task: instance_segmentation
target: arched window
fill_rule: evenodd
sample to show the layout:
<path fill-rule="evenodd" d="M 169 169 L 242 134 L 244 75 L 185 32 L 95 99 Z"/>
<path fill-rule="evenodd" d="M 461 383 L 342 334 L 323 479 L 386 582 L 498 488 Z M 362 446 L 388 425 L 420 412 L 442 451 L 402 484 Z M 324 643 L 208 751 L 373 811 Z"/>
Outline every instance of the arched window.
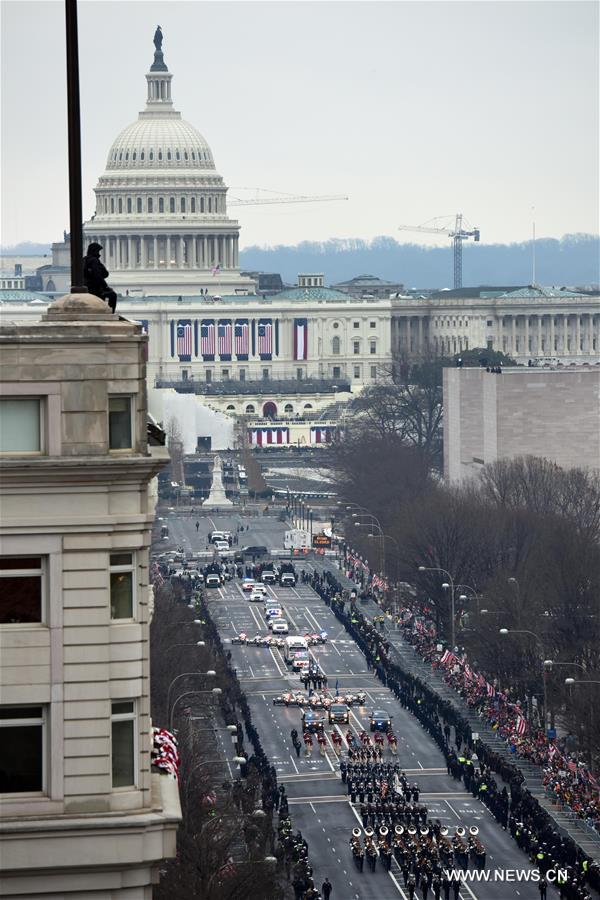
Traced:
<path fill-rule="evenodd" d="M 171 150 L 169 148 L 167 151 L 167 159 L 169 162 L 172 158 Z"/>
<path fill-rule="evenodd" d="M 139 197 L 137 199 L 137 212 L 140 213 L 142 212 L 142 199 L 143 198 Z"/>
<path fill-rule="evenodd" d="M 160 213 L 164 213 L 164 198 L 160 197 L 158 202 L 159 204 L 158 212 Z"/>
<path fill-rule="evenodd" d="M 235 407 L 233 404 L 229 404 L 226 408 L 226 411 L 230 411 L 235 412 Z"/>
<path fill-rule="evenodd" d="M 125 161 L 128 161 L 129 159 L 129 152 L 126 152 L 125 157 Z"/>
<path fill-rule="evenodd" d="M 123 154 L 122 151 L 120 151 L 119 156 L 119 161 L 122 161 Z"/>
<path fill-rule="evenodd" d="M 209 197 L 208 200 L 208 212 L 211 213 L 212 211 L 212 197 Z"/>
<path fill-rule="evenodd" d="M 114 214 L 115 211 L 114 198 L 111 197 L 110 202 L 111 213 Z"/>
<path fill-rule="evenodd" d="M 153 198 L 149 197 L 147 201 L 147 209 L 148 213 L 152 213 L 153 211 Z"/>
<path fill-rule="evenodd" d="M 284 412 L 289 414 L 293 413 L 293 405 L 288 403 L 284 407 Z"/>
<path fill-rule="evenodd" d="M 180 200 L 180 211 L 183 213 L 187 212 L 186 211 L 186 201 L 185 197 L 181 197 Z"/>
<path fill-rule="evenodd" d="M 132 154 L 132 159 L 134 162 L 137 158 L 137 152 L 134 150 Z"/>
<path fill-rule="evenodd" d="M 107 213 L 108 211 L 108 198 L 105 197 L 104 200 L 104 212 Z"/>
<path fill-rule="evenodd" d="M 145 151 L 143 150 L 141 150 L 140 155 L 140 160 L 143 161 L 144 161 L 145 157 Z"/>
<path fill-rule="evenodd" d="M 341 342 L 339 336 L 334 336 L 332 340 L 332 351 L 333 355 L 340 355 L 340 348 Z"/>
<path fill-rule="evenodd" d="M 169 201 L 169 208 L 171 213 L 175 213 L 175 198 L 171 197 Z"/>
<path fill-rule="evenodd" d="M 196 211 L 196 198 L 192 197 L 190 201 L 190 209 L 191 213 L 195 213 Z"/>
<path fill-rule="evenodd" d="M 131 197 L 128 197 L 127 200 L 127 213 L 131 213 L 132 211 L 132 201 Z"/>
<path fill-rule="evenodd" d="M 250 404 L 248 404 L 245 409 L 245 412 L 248 414 L 253 413 L 255 412 L 255 408 L 254 405 Z"/>
<path fill-rule="evenodd" d="M 184 152 L 184 158 L 187 162 L 188 158 L 188 154 L 187 150 L 185 151 Z"/>
<path fill-rule="evenodd" d="M 163 158 L 163 154 L 162 149 L 159 149 L 158 154 L 158 159 L 160 162 Z"/>
<path fill-rule="evenodd" d="M 176 161 L 177 159 L 178 161 L 182 158 L 180 156 L 180 152 L 177 148 L 175 154 Z"/>
<path fill-rule="evenodd" d="M 196 158 L 195 154 L 195 152 L 193 149 L 191 152 L 191 157 L 194 162 Z"/>
<path fill-rule="evenodd" d="M 303 408 L 305 409 L 303 410 L 309 410 L 313 409 L 313 405 L 310 403 L 305 403 Z"/>
<path fill-rule="evenodd" d="M 118 212 L 121 213 L 123 212 L 123 207 L 122 198 L 119 198 L 118 201 Z"/>
<path fill-rule="evenodd" d="M 150 149 L 149 154 L 149 160 L 152 161 L 154 160 L 154 153 L 153 149 Z"/>
<path fill-rule="evenodd" d="M 200 200 L 200 212 L 203 213 L 204 213 L 205 209 L 205 204 L 204 197 L 201 197 Z"/>

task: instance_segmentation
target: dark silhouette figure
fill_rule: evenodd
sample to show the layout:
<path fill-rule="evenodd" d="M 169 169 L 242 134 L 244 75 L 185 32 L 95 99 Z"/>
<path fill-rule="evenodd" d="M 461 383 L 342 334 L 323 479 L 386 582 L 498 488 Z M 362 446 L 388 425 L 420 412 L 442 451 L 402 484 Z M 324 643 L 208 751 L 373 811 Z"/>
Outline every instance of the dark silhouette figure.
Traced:
<path fill-rule="evenodd" d="M 100 260 L 100 251 L 104 248 L 99 244 L 94 242 L 88 246 L 87 253 L 83 260 L 84 266 L 84 282 L 90 292 L 106 302 L 107 302 L 112 312 L 116 314 L 117 294 L 108 285 L 105 279 L 110 275 L 108 271 Z"/>
<path fill-rule="evenodd" d="M 158 25 L 154 35 L 153 41 L 156 49 L 159 52 L 162 48 L 163 36 L 160 24 Z"/>

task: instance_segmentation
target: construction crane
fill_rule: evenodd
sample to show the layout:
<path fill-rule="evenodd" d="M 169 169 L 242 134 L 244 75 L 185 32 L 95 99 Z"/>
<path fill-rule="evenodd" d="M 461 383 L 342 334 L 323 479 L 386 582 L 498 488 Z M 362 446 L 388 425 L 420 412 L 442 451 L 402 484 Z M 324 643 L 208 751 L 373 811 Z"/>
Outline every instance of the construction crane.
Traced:
<path fill-rule="evenodd" d="M 348 200 L 349 198 L 343 195 L 322 195 L 318 196 L 302 195 L 295 195 L 258 188 L 237 187 L 231 189 L 235 191 L 251 191 L 255 192 L 255 196 L 246 198 L 228 196 L 227 205 L 232 207 L 237 206 L 278 204 L 295 203 L 326 202 L 340 200 Z M 266 194 L 271 195 L 266 197 L 260 196 L 260 194 Z"/>
<path fill-rule="evenodd" d="M 470 230 L 463 228 L 463 215 L 459 213 L 455 215 L 454 227 L 449 224 L 441 226 L 434 224 L 443 221 L 447 221 L 453 217 L 437 217 L 419 226 L 400 225 L 398 230 L 435 234 L 445 234 L 451 237 L 453 241 L 454 271 L 454 288 L 462 288 L 462 244 L 464 240 L 472 237 L 476 243 L 480 241 L 480 229 L 471 226 Z"/>

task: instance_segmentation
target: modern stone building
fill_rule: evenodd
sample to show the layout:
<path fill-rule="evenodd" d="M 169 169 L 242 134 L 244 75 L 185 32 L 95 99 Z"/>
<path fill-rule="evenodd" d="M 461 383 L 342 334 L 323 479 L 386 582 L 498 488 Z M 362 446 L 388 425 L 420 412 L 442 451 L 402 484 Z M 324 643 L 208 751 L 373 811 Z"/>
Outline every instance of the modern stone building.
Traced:
<path fill-rule="evenodd" d="M 498 375 L 480 368 L 444 368 L 444 472 L 446 480 L 458 482 L 476 475 L 483 465 L 500 459 L 528 455 L 544 457 L 563 467 L 600 468 L 600 367 L 554 368 L 508 368 Z"/>
<path fill-rule="evenodd" d="M 39 322 L 4 322 L 0 328 L 0 759 L 0 896 L 25 900 L 92 896 L 128 900 L 149 900 L 160 860 L 173 855 L 180 812 L 177 781 L 150 768 L 151 736 L 149 695 L 148 562 L 154 504 L 150 484 L 166 460 L 166 449 L 147 445 L 145 338 L 139 325 L 112 317 L 103 302 L 90 295 L 74 295 L 56 301 Z"/>

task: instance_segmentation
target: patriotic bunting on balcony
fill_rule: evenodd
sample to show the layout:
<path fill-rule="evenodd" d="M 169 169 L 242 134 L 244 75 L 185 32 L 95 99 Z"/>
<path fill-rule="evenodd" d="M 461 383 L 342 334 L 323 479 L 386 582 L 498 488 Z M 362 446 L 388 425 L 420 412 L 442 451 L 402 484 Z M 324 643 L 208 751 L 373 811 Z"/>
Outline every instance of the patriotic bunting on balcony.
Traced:
<path fill-rule="evenodd" d="M 249 324 L 248 319 L 236 319 L 235 323 L 234 336 L 235 345 L 234 348 L 237 359 L 245 361 L 248 360 L 249 354 Z"/>
<path fill-rule="evenodd" d="M 248 441 L 251 446 L 285 445 L 289 444 L 289 427 L 274 427 L 269 429 L 259 428 L 254 428 L 248 429 Z"/>
<path fill-rule="evenodd" d="M 205 361 L 213 361 L 215 358 L 215 325 L 214 320 L 208 320 L 204 319 L 201 321 L 200 336 L 200 353 Z"/>
<path fill-rule="evenodd" d="M 335 426 L 316 426 L 310 428 L 310 444 L 313 445 L 331 443 L 335 435 Z"/>
<path fill-rule="evenodd" d="M 229 319 L 220 319 L 218 322 L 218 350 L 219 356 L 222 361 L 230 361 L 232 358 L 232 321 Z"/>
<path fill-rule="evenodd" d="M 190 362 L 192 351 L 192 324 L 190 319 L 180 320 L 177 321 L 177 333 L 176 352 L 181 362 Z"/>
<path fill-rule="evenodd" d="M 305 318 L 298 318 L 294 320 L 294 360 L 308 360 L 308 320 Z"/>

